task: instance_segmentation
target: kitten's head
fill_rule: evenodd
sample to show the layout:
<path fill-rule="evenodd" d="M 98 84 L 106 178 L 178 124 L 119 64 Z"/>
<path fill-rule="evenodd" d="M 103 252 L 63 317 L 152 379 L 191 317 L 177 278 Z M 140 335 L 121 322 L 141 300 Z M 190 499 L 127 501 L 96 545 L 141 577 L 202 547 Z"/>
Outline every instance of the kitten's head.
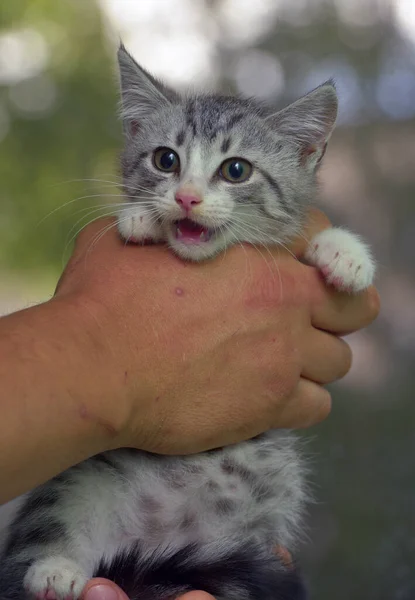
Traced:
<path fill-rule="evenodd" d="M 119 225 L 122 236 L 140 241 L 144 238 L 164 239 L 175 252 L 184 258 L 196 260 L 207 258 L 234 243 L 276 244 L 287 241 L 301 226 L 303 208 L 314 195 L 316 170 L 322 158 L 336 119 L 337 98 L 333 82 L 328 82 L 276 114 L 251 100 L 208 94 L 180 95 L 152 77 L 121 46 L 118 54 L 121 78 L 122 107 L 125 141 L 122 163 L 125 192 L 131 202 L 130 206 L 120 212 Z"/>

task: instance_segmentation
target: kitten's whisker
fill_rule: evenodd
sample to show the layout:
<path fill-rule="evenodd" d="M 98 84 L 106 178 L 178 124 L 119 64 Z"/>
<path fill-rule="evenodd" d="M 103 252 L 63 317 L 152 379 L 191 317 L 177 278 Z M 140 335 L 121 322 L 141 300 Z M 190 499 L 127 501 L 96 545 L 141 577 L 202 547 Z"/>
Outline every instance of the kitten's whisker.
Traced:
<path fill-rule="evenodd" d="M 121 221 L 116 220 L 115 222 L 110 224 L 106 226 L 95 236 L 90 245 L 86 253 L 85 258 L 85 262 L 87 259 L 89 254 L 102 238 L 108 232 L 115 227 L 117 227 L 119 222 L 123 222 Z"/>
<path fill-rule="evenodd" d="M 298 257 L 281 241 L 275 241 L 273 237 L 269 234 L 263 231 L 258 227 L 250 223 L 246 223 L 235 217 L 235 224 L 243 225 L 245 229 L 245 232 L 257 233 L 264 237 L 264 236 L 270 240 L 270 245 L 283 247 L 290 255 L 298 261 Z"/>
<path fill-rule="evenodd" d="M 79 234 L 90 224 L 103 217 L 100 215 L 97 217 L 89 221 L 81 227 L 75 233 L 70 239 L 67 243 L 66 241 L 64 248 L 62 252 L 62 267 L 64 267 L 65 263 L 65 255 L 67 250 L 70 245 Z"/>
<path fill-rule="evenodd" d="M 233 236 L 236 241 L 236 244 L 240 246 L 243 250 L 246 258 L 246 267 L 249 271 L 249 280 L 251 280 L 252 276 L 252 272 L 251 263 L 249 259 L 249 256 L 246 249 L 245 244 L 241 242 L 231 229 L 230 227 L 227 227 L 227 231 Z"/>
<path fill-rule="evenodd" d="M 278 264 L 275 259 L 269 248 L 263 242 L 259 242 L 254 243 L 250 242 L 250 243 L 261 255 L 264 259 L 271 273 L 273 278 L 275 278 L 275 273 L 271 266 L 269 262 L 262 253 L 257 246 L 258 243 L 265 249 L 271 258 L 279 278 L 281 295 L 280 300 L 282 300 L 282 283 L 281 276 Z M 245 230 L 241 227 L 237 225 L 237 230 L 243 235 L 248 233 L 248 237 L 250 232 L 246 229 Z M 232 222 L 232 226 L 234 225 Z"/>
<path fill-rule="evenodd" d="M 159 193 L 154 190 L 150 189 L 143 186 L 135 185 L 124 184 L 124 188 L 128 190 L 140 192 L 144 192 L 148 194 L 153 196 L 157 196 L 158 194 Z"/>
<path fill-rule="evenodd" d="M 284 244 L 282 242 L 278 242 L 277 245 L 281 247 L 289 253 L 295 260 L 299 262 L 299 260 L 297 256 Z"/>
<path fill-rule="evenodd" d="M 99 210 L 100 209 L 106 209 L 111 208 L 118 209 L 127 208 L 131 206 L 131 202 L 126 202 L 124 203 L 113 203 L 115 204 L 107 203 L 98 205 L 94 205 L 86 207 L 85 207 L 74 212 L 73 214 L 76 215 L 89 210 L 95 209 Z"/>
<path fill-rule="evenodd" d="M 106 217 L 111 216 L 117 216 L 118 209 L 116 207 L 106 206 L 108 207 L 102 206 L 104 207 L 95 208 L 91 210 L 87 213 L 81 216 L 74 224 L 68 232 L 68 237 L 82 220 L 97 212 L 107 209 L 107 210 L 111 209 L 111 211 L 104 214 L 98 215 L 97 219 Z M 85 226 L 91 222 L 93 221 L 88 221 Z"/>
<path fill-rule="evenodd" d="M 60 210 L 78 201 L 98 197 L 108 197 L 117 198 L 115 197 L 125 198 L 125 194 L 93 194 L 89 195 L 85 195 L 71 200 L 59 206 L 54 209 L 39 221 L 36 227 L 38 227 L 47 219 L 59 210 Z"/>
<path fill-rule="evenodd" d="M 47 187 L 50 188 L 56 187 L 67 184 L 72 183 L 92 182 L 108 184 L 112 186 L 118 187 L 122 184 L 119 182 L 94 178 L 86 178 L 82 179 L 74 179 L 60 182 L 48 185 Z"/>
<path fill-rule="evenodd" d="M 62 260 L 63 260 L 68 247 L 83 230 L 90 224 L 102 218 L 113 216 L 116 216 L 112 211 L 111 212 L 99 215 L 93 219 L 90 220 L 81 227 L 76 231 L 65 245 L 63 252 L 63 256 Z M 80 219 L 78 220 L 68 233 L 67 236 L 68 237 L 79 222 L 83 220 L 81 219 L 90 215 L 85 215 Z"/>

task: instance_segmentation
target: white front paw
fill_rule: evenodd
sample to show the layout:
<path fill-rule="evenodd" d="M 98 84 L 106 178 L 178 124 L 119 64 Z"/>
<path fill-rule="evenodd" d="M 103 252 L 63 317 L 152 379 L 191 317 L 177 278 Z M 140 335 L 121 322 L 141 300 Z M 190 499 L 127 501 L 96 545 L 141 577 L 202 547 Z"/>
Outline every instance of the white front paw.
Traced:
<path fill-rule="evenodd" d="M 132 206 L 121 210 L 118 216 L 118 228 L 121 235 L 127 242 L 137 243 L 154 242 L 162 241 L 163 237 L 162 230 L 159 224 L 156 220 L 154 214 L 150 214 L 144 209 L 138 205 L 134 204 Z"/>
<path fill-rule="evenodd" d="M 71 560 L 61 556 L 56 556 L 36 561 L 28 570 L 24 579 L 24 586 L 26 590 L 38 600 L 78 600 L 84 587 L 88 580 L 86 573 L 79 565 Z"/>
<path fill-rule="evenodd" d="M 311 242 L 305 256 L 308 264 L 317 267 L 323 275 L 327 283 L 333 286 L 340 291 L 355 293 L 362 291 L 372 284 L 375 272 L 375 264 L 370 251 L 366 244 L 355 235 L 343 229 L 329 228 L 316 235 Z"/>

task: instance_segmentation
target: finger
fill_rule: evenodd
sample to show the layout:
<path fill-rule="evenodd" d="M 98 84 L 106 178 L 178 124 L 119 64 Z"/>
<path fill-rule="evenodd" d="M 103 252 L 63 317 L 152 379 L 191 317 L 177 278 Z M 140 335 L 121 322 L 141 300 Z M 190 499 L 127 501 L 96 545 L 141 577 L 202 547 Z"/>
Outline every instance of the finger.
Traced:
<path fill-rule="evenodd" d="M 329 392 L 320 385 L 302 377 L 296 389 L 276 416 L 274 427 L 291 429 L 300 428 L 306 428 L 316 424 L 322 421 L 329 415 L 331 408 L 331 396 Z"/>
<path fill-rule="evenodd" d="M 99 578 L 95 578 L 90 580 L 85 587 L 81 596 L 82 600 L 129 600 L 126 594 L 114 583 L 108 580 Z"/>
<path fill-rule="evenodd" d="M 178 597 L 177 600 L 215 600 L 213 596 L 212 596 L 206 592 L 202 591 L 192 591 Z"/>
<path fill-rule="evenodd" d="M 321 384 L 325 384 L 333 382 L 345 376 L 350 369 L 352 362 L 352 353 L 348 344 L 340 338 L 324 331 L 313 329 L 304 341 L 303 348 L 303 369 L 301 375 L 305 378 Z"/>
<path fill-rule="evenodd" d="M 374 321 L 378 315 L 380 310 L 380 299 L 377 290 L 372 286 L 365 291 L 361 293 L 353 295 L 338 292 L 323 283 L 318 273 L 315 273 L 315 277 L 320 279 L 319 285 L 315 287 L 316 293 L 312 301 L 311 310 L 311 321 L 314 327 L 340 335 L 345 335 L 353 332 L 365 327 Z"/>
<path fill-rule="evenodd" d="M 309 243 L 316 234 L 332 226 L 331 223 L 327 216 L 321 211 L 317 209 L 310 209 L 308 214 L 306 223 L 301 232 L 287 247 L 299 258 L 303 257 L 308 247 Z"/>

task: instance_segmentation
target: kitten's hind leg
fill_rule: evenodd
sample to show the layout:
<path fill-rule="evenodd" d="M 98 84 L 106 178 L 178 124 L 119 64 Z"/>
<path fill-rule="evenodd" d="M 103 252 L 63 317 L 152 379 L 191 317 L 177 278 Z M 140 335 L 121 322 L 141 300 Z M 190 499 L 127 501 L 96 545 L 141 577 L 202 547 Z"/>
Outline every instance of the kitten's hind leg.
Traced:
<path fill-rule="evenodd" d="M 346 230 L 338 228 L 329 228 L 316 235 L 311 241 L 305 256 L 307 263 L 318 268 L 324 277 L 327 283 L 333 286 L 338 290 L 353 293 L 357 293 L 364 290 L 372 284 L 375 273 L 375 263 L 369 248 L 358 236 Z"/>
<path fill-rule="evenodd" d="M 123 510 L 123 494 L 117 495 L 117 490 L 123 489 L 123 477 L 117 465 L 109 457 L 98 455 L 68 470 L 37 489 L 27 496 L 10 528 L 3 552 L 0 556 L 0 600 L 23 600 L 27 598 L 41 600 L 78 600 L 84 586 L 93 573 L 97 561 L 104 552 L 111 556 L 112 547 L 121 545 L 119 522 L 111 518 L 115 502 Z M 21 592 L 16 597 L 16 590 Z"/>

